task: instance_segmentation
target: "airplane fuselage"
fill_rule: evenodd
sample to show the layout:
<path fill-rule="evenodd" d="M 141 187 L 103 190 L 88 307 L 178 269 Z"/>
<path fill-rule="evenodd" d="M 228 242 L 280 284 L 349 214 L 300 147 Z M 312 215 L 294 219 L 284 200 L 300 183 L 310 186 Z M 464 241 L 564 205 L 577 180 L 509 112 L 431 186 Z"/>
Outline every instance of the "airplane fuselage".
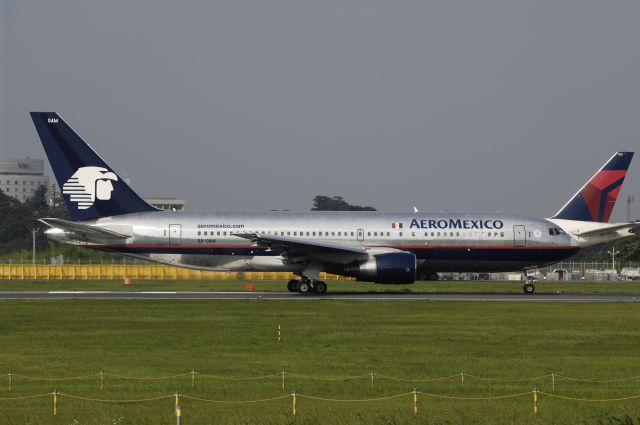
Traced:
<path fill-rule="evenodd" d="M 129 236 L 124 243 L 82 244 L 89 247 L 128 255 L 156 262 L 206 270 L 227 271 L 279 271 L 302 272 L 309 262 L 288 257 L 280 251 L 258 245 L 238 234 L 256 233 L 312 241 L 360 246 L 371 252 L 397 250 L 415 254 L 418 278 L 429 272 L 457 271 L 490 272 L 521 270 L 557 262 L 575 254 L 579 249 L 578 243 L 549 220 L 525 215 L 494 212 L 422 212 L 414 213 L 392 212 L 205 212 L 160 211 L 128 214 L 88 221 L 84 223 Z M 72 242 L 69 234 L 52 229 L 47 236 L 62 242 Z M 326 262 L 335 264 L 330 271 L 341 274 L 348 260 L 334 261 L 329 257 Z"/>

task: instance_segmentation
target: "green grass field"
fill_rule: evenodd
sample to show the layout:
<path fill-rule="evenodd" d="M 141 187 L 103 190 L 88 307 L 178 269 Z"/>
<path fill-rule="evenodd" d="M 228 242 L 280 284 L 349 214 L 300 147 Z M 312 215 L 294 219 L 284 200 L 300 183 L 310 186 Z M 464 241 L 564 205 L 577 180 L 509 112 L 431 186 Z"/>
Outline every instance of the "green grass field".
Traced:
<path fill-rule="evenodd" d="M 122 280 L 83 280 L 13 281 L 0 281 L 0 291 L 40 291 L 63 290 L 152 291 L 244 291 L 247 284 L 253 284 L 256 291 L 286 291 L 286 281 L 199 281 L 195 280 L 177 281 L 134 281 L 132 285 L 124 285 Z M 444 281 L 428 282 L 422 281 L 409 285 L 377 285 L 372 283 L 349 281 L 327 281 L 330 292 L 406 292 L 427 293 L 458 292 L 462 293 L 477 292 L 522 293 L 522 284 L 518 282 L 469 281 Z M 538 282 L 536 286 L 536 293 L 629 293 L 640 294 L 640 282 Z"/>
<path fill-rule="evenodd" d="M 0 378 L 0 398 L 51 392 L 55 388 L 62 393 L 100 399 L 133 399 L 169 395 L 177 390 L 191 396 L 222 400 L 246 400 L 276 397 L 296 392 L 325 398 L 364 399 L 406 393 L 413 389 L 456 397 L 484 397 L 533 391 L 534 382 L 493 382 L 467 377 L 463 388 L 458 378 L 435 382 L 407 382 L 376 378 L 373 389 L 368 376 L 344 381 L 319 381 L 291 376 L 295 374 L 328 377 L 375 374 L 409 378 L 439 377 L 460 373 L 488 377 L 519 379 L 555 373 L 567 376 L 594 379 L 626 378 L 640 375 L 640 312 L 635 304 L 604 304 L 417 302 L 281 301 L 256 300 L 234 301 L 201 300 L 133 301 L 48 300 L 48 301 L 0 301 L 0 374 L 11 372 L 34 377 L 71 377 L 107 371 L 106 388 L 101 391 L 98 375 L 79 381 L 34 381 L 13 377 L 11 392 L 7 376 Z M 417 417 L 413 415 L 411 396 L 384 401 L 360 403 L 334 402 L 298 398 L 298 416 L 291 417 L 291 398 L 256 404 L 221 404 L 183 399 L 183 424 L 415 424 L 567 424 L 588 423 L 601 424 L 640 424 L 640 400 L 605 403 L 562 401 L 542 395 L 539 415 L 532 414 L 532 395 L 512 399 L 467 401 L 419 396 Z M 58 416 L 52 417 L 52 397 L 0 402 L 0 424 L 176 424 L 173 398 L 142 403 L 116 404 L 61 397 Z M 574 397 L 609 398 L 640 394 L 640 379 L 602 384 L 557 380 L 555 394 Z M 290 372 L 283 391 L 280 376 L 251 381 L 224 381 L 198 375 L 193 389 L 189 375 L 165 380 L 126 380 L 108 374 L 149 377 L 186 373 L 193 369 L 205 374 L 239 378 Z M 536 382 L 541 391 L 551 392 L 551 380 L 547 378 Z M 277 341 L 277 325 L 282 327 L 282 341 Z"/>

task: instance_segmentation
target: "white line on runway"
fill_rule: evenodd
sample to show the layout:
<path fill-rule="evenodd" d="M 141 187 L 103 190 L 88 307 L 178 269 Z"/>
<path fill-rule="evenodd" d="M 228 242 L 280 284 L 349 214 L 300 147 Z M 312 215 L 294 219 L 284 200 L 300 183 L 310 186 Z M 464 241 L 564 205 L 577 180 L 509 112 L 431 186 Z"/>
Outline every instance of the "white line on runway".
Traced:
<path fill-rule="evenodd" d="M 113 292 L 111 291 L 48 291 L 49 294 L 107 294 Z"/>
<path fill-rule="evenodd" d="M 146 294 L 177 294 L 177 291 L 144 291 L 140 292 L 135 292 L 133 293 Z M 126 294 L 126 291 L 125 293 L 122 294 Z"/>

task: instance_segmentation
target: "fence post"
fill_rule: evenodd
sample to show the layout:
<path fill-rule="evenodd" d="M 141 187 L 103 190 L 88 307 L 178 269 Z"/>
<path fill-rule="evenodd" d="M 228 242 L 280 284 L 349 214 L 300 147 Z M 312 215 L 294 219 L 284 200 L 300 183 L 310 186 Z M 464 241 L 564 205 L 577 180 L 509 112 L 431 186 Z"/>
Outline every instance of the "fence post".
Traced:
<path fill-rule="evenodd" d="M 176 409 L 178 405 L 179 407 L 180 401 L 180 392 L 176 390 L 175 395 L 175 403 Z"/>
<path fill-rule="evenodd" d="M 296 393 L 295 389 L 292 393 L 292 415 L 295 416 L 296 416 L 297 410 L 297 406 Z"/>
<path fill-rule="evenodd" d="M 284 391 L 285 387 L 285 374 L 286 374 L 285 370 L 282 370 L 282 388 Z"/>
<path fill-rule="evenodd" d="M 551 373 L 552 381 L 552 391 L 555 392 L 555 372 L 553 372 Z"/>
<path fill-rule="evenodd" d="M 460 373 L 460 379 L 461 385 L 463 388 L 464 384 L 464 373 L 462 370 Z"/>
<path fill-rule="evenodd" d="M 538 412 L 538 391 L 537 386 L 534 386 L 533 395 L 533 408 L 534 414 L 537 414 Z"/>
<path fill-rule="evenodd" d="M 195 369 L 192 369 L 191 374 L 192 388 L 195 388 L 195 373 L 196 375 Z"/>
<path fill-rule="evenodd" d="M 413 390 L 413 414 L 416 415 L 417 415 L 418 410 L 417 403 L 418 400 L 417 395 L 417 390 L 415 387 Z"/>
<path fill-rule="evenodd" d="M 177 425 L 181 425 L 182 424 L 181 413 L 181 407 L 178 403 L 178 405 L 176 405 L 176 423 Z"/>
<path fill-rule="evenodd" d="M 99 374 L 100 374 L 100 389 L 103 390 L 104 390 L 104 372 L 102 369 Z"/>
<path fill-rule="evenodd" d="M 53 415 L 56 416 L 57 416 L 58 408 L 58 393 L 56 389 L 54 389 L 52 395 L 53 393 Z"/>
<path fill-rule="evenodd" d="M 281 326 L 279 323 L 278 328 L 278 342 L 282 341 L 281 340 Z"/>
<path fill-rule="evenodd" d="M 13 374 L 11 371 L 8 375 L 9 379 L 9 391 L 12 391 L 12 378 Z"/>
<path fill-rule="evenodd" d="M 372 370 L 370 373 L 370 378 L 371 388 L 374 388 L 374 373 Z"/>

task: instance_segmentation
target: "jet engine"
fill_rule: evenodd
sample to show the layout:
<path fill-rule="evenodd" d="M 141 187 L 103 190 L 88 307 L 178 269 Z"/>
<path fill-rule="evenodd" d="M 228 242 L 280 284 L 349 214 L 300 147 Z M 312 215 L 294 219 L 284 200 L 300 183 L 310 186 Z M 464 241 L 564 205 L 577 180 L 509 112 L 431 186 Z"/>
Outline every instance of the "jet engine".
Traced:
<path fill-rule="evenodd" d="M 414 282 L 416 277 L 416 256 L 408 252 L 393 252 L 374 255 L 368 259 L 351 263 L 346 266 L 341 274 L 353 277 L 360 281 L 366 281 L 387 284 L 410 284 Z"/>

